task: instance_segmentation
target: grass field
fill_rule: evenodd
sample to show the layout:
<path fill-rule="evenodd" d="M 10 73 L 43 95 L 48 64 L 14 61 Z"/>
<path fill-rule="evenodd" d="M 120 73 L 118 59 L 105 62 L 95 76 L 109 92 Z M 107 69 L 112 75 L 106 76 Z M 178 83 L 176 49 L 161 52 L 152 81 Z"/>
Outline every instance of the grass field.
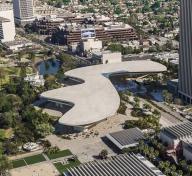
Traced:
<path fill-rule="evenodd" d="M 60 151 L 54 154 L 47 154 L 48 158 L 51 160 L 58 158 L 64 157 L 72 155 L 71 151 L 69 150 L 62 150 L 64 151 Z"/>
<path fill-rule="evenodd" d="M 45 159 L 43 155 L 41 154 L 37 154 L 39 155 L 36 155 L 24 158 L 24 159 L 28 165 L 38 163 L 44 161 L 45 161 Z"/>
<path fill-rule="evenodd" d="M 76 159 L 75 161 L 69 161 L 69 164 L 63 165 L 62 163 L 58 162 L 59 163 L 54 163 L 54 165 L 61 174 L 64 174 L 62 173 L 67 171 L 67 169 L 74 167 L 75 167 L 81 164 L 79 160 Z"/>
<path fill-rule="evenodd" d="M 18 168 L 19 167 L 26 166 L 26 164 L 24 160 L 22 159 L 18 159 L 20 160 L 16 160 L 12 161 L 13 168 Z"/>
<path fill-rule="evenodd" d="M 23 167 L 21 166 L 26 166 L 26 164 L 29 165 L 42 162 L 46 160 L 45 159 L 43 155 L 41 154 L 37 154 L 39 155 L 36 155 L 28 157 L 23 158 L 18 160 L 14 160 L 12 161 L 13 167 L 14 168 Z"/>

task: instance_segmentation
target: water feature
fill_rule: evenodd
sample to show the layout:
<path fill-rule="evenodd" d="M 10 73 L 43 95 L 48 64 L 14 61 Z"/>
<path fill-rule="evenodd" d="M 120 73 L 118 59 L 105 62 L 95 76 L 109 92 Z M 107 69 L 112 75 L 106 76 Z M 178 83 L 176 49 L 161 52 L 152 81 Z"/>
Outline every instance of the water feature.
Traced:
<path fill-rule="evenodd" d="M 58 71 L 61 65 L 61 62 L 58 60 L 54 59 L 50 59 L 50 60 L 43 61 L 39 64 L 38 64 L 37 68 L 39 72 L 40 75 L 51 74 L 56 74 Z"/>

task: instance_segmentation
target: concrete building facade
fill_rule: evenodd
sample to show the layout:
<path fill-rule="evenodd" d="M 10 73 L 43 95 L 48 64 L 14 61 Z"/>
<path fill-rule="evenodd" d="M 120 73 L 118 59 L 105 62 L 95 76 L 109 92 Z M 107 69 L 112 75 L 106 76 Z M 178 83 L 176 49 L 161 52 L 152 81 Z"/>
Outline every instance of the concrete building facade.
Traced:
<path fill-rule="evenodd" d="M 86 40 L 82 40 L 80 43 L 80 47 L 83 52 L 89 52 L 100 51 L 102 48 L 102 42 L 101 40 L 93 39 L 88 39 Z"/>
<path fill-rule="evenodd" d="M 188 161 L 192 161 L 192 145 L 191 141 L 189 142 L 187 142 L 183 141 L 183 155 L 187 162 Z"/>
<path fill-rule="evenodd" d="M 14 0 L 13 3 L 14 11 L 14 15 L 15 21 L 17 24 L 24 25 L 28 23 L 32 23 L 30 22 L 34 21 L 33 8 L 33 0 Z"/>
<path fill-rule="evenodd" d="M 166 144 L 170 148 L 168 149 L 178 150 L 180 149 L 180 145 L 182 142 L 183 141 L 191 141 L 192 139 L 192 122 L 187 121 L 185 122 L 184 122 L 168 127 L 162 129 L 159 136 L 162 142 Z"/>
<path fill-rule="evenodd" d="M 122 62 L 122 56 L 121 52 L 113 52 L 109 51 L 105 51 L 102 53 L 102 57 L 101 60 L 103 64 L 116 63 Z"/>
<path fill-rule="evenodd" d="M 6 4 L 2 5 L 4 4 L 0 5 L 0 38 L 1 42 L 9 42 L 14 40 L 16 34 L 15 29 L 13 13 L 13 7 L 10 5 L 4 5 Z"/>
<path fill-rule="evenodd" d="M 179 79 L 179 93 L 182 98 L 186 101 L 190 103 L 192 102 L 192 68 L 191 70 L 192 64 L 192 39 L 191 41 L 192 35 L 192 10 L 191 12 L 192 6 L 192 1 L 190 0 L 181 0 L 180 28 L 180 52 Z"/>

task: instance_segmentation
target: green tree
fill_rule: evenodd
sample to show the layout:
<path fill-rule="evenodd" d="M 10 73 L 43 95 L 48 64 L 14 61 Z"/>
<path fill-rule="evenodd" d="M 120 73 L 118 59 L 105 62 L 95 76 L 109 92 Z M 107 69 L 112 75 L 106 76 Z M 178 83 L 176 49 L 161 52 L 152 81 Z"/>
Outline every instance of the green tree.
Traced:
<path fill-rule="evenodd" d="M 1 175 L 5 174 L 7 170 L 12 168 L 11 162 L 10 162 L 6 156 L 2 155 L 0 155 L 0 175 Z"/>
<path fill-rule="evenodd" d="M 105 149 L 104 149 L 99 153 L 99 157 L 102 159 L 106 159 L 108 155 L 108 151 Z"/>

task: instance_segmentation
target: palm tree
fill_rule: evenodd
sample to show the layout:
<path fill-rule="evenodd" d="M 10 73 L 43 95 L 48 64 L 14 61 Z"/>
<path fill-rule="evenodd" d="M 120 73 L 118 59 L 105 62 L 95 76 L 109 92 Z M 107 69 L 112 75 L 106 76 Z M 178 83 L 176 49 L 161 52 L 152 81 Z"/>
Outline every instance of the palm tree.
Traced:
<path fill-rule="evenodd" d="M 149 148 L 147 144 L 146 146 L 145 144 L 144 149 L 143 151 L 145 156 L 149 155 Z"/>
<path fill-rule="evenodd" d="M 143 153 L 144 147 L 144 142 L 145 141 L 141 140 L 139 142 L 139 150 L 142 154 Z"/>
<path fill-rule="evenodd" d="M 181 160 L 179 164 L 180 164 L 183 170 L 187 169 L 186 168 L 187 162 L 185 160 Z"/>
<path fill-rule="evenodd" d="M 99 155 L 101 159 L 106 159 L 108 155 L 108 151 L 104 149 L 99 153 Z"/>
<path fill-rule="evenodd" d="M 154 156 L 157 158 L 159 155 L 159 151 L 157 150 L 154 151 Z"/>
<path fill-rule="evenodd" d="M 183 171 L 182 170 L 178 170 L 177 172 L 179 176 L 182 176 L 183 175 Z"/>
<path fill-rule="evenodd" d="M 189 175 L 192 175 L 192 164 L 188 166 L 188 171 Z"/>
<path fill-rule="evenodd" d="M 3 80 L 5 77 L 5 70 L 1 68 L 0 71 L 0 89 L 2 85 L 3 84 Z"/>
<path fill-rule="evenodd" d="M 162 171 L 163 169 L 164 171 L 165 165 L 163 161 L 160 161 L 159 166 L 159 167 Z"/>
<path fill-rule="evenodd" d="M 0 175 L 1 175 L 5 174 L 7 170 L 12 168 L 12 164 L 11 163 L 6 156 L 2 155 L 0 155 Z"/>
<path fill-rule="evenodd" d="M 176 171 L 176 166 L 173 164 L 171 167 L 171 171 L 174 172 Z"/>
<path fill-rule="evenodd" d="M 153 109 L 152 108 L 150 104 L 145 103 L 144 105 L 143 103 L 143 108 L 149 110 Z"/>

